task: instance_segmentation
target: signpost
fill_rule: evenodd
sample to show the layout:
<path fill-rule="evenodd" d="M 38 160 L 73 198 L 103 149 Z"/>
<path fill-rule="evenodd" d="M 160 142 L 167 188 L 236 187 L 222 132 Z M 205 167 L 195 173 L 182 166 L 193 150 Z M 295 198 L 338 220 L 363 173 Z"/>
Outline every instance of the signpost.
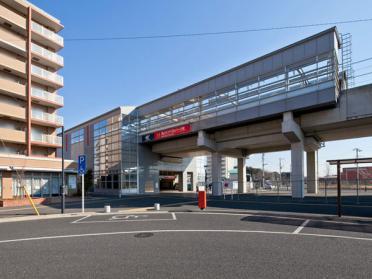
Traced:
<path fill-rule="evenodd" d="M 79 155 L 78 158 L 78 174 L 82 176 L 82 190 L 81 188 L 82 194 L 82 211 L 84 214 L 85 209 L 84 198 L 85 198 L 85 194 L 84 179 L 86 171 L 86 155 Z"/>

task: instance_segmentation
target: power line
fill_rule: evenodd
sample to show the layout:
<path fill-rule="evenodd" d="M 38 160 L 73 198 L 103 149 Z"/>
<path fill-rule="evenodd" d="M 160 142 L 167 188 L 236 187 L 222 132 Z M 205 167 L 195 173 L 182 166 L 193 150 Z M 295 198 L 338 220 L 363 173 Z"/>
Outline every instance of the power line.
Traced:
<path fill-rule="evenodd" d="M 372 57 L 368 57 L 370 58 L 363 59 L 358 61 L 356 61 L 350 64 L 352 64 L 352 65 L 360 63 L 367 61 L 372 60 Z"/>
<path fill-rule="evenodd" d="M 195 37 L 217 35 L 222 35 L 242 33 L 258 32 L 269 31 L 273 31 L 289 29 L 294 29 L 314 27 L 320 26 L 333 25 L 349 24 L 354 23 L 371 22 L 372 18 L 366 18 L 364 19 L 360 19 L 340 21 L 319 23 L 306 24 L 298 25 L 282 26 L 276 27 L 258 28 L 235 30 L 219 31 L 211 32 L 189 33 L 170 34 L 156 35 L 132 36 L 105 37 L 77 38 L 65 38 L 65 41 L 106 41 L 129 40 L 154 39 L 168 38 L 187 37 Z"/>
<path fill-rule="evenodd" d="M 364 73 L 359 75 L 354 76 L 354 78 L 363 77 L 361 76 L 371 75 L 372 73 L 372 72 L 366 72 L 368 73 Z"/>

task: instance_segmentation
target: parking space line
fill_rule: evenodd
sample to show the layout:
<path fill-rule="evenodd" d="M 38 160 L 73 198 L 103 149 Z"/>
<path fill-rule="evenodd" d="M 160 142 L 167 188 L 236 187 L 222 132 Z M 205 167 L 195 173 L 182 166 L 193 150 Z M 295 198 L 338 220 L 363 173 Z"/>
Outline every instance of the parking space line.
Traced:
<path fill-rule="evenodd" d="M 138 222 L 159 221 L 173 221 L 177 220 L 175 213 L 163 212 L 159 212 L 161 214 L 168 213 L 171 217 L 172 218 L 141 219 L 140 216 L 148 218 L 152 214 L 143 214 L 143 212 L 140 212 L 140 213 L 136 215 L 132 213 L 128 214 L 119 213 L 94 215 L 91 215 L 85 216 L 79 219 L 72 222 L 70 223 L 73 224 L 77 224 L 98 223 L 107 223 L 128 222 Z M 112 216 L 110 219 L 106 220 L 85 220 L 89 217 L 96 216 Z M 157 212 L 150 212 L 148 213 L 156 214 Z"/>
<path fill-rule="evenodd" d="M 85 216 L 76 220 L 70 223 L 72 224 L 77 223 L 91 216 L 92 215 L 88 215 L 86 216 Z"/>
<path fill-rule="evenodd" d="M 107 223 L 130 222 L 141 222 L 158 221 L 176 221 L 173 218 L 171 219 L 150 219 L 132 220 L 102 220 L 88 221 L 76 222 L 73 224 L 79 224 L 96 223 Z"/>
<path fill-rule="evenodd" d="M 306 226 L 310 221 L 310 219 L 305 220 L 299 227 L 298 226 L 294 232 L 293 230 L 293 234 L 297 234 L 301 232 Z"/>
<path fill-rule="evenodd" d="M 355 222 L 343 221 L 327 220 L 319 219 L 315 219 L 303 217 L 287 216 L 273 215 L 253 213 L 249 212 L 245 213 L 237 212 L 215 212 L 211 211 L 203 212 L 183 212 L 179 211 L 181 212 L 177 212 L 177 214 L 189 214 L 210 215 L 217 215 L 238 216 L 248 216 L 263 217 L 267 217 L 280 219 L 297 220 L 302 220 L 309 219 L 309 221 L 328 223 L 340 224 L 345 225 L 362 225 L 359 223 Z M 360 219 L 365 219 L 367 218 L 357 217 Z"/>

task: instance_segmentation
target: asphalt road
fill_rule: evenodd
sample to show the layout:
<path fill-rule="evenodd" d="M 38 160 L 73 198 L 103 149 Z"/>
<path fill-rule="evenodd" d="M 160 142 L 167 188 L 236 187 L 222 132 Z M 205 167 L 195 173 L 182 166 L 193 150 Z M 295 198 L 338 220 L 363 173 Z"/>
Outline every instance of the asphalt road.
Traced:
<path fill-rule="evenodd" d="M 336 197 L 306 197 L 300 200 L 293 199 L 289 196 L 260 195 L 248 194 L 246 195 L 234 195 L 232 200 L 230 194 L 223 197 L 208 197 L 208 209 L 212 210 L 229 211 L 243 210 L 285 213 L 320 214 L 337 215 Z M 138 208 L 142 208 L 153 207 L 154 203 L 160 203 L 163 209 L 177 211 L 192 211 L 197 210 L 197 202 L 195 193 L 191 194 L 168 194 L 137 196 L 127 196 L 120 199 L 116 197 L 91 197 L 86 200 L 86 211 L 102 212 L 105 204 L 111 205 L 113 211 L 126 210 L 132 210 Z M 346 216 L 351 216 L 372 217 L 372 195 L 361 198 L 359 204 L 356 205 L 355 196 L 345 196 L 343 198 L 342 214 Z M 4 208 L 0 208 L 0 218 L 34 215 L 33 208 L 29 207 Z M 38 206 L 39 210 L 41 214 L 53 214 L 60 213 L 60 204 L 54 204 L 50 205 L 42 205 Z M 81 212 L 81 202 L 75 201 L 66 203 L 66 213 Z"/>
<path fill-rule="evenodd" d="M 202 212 L 156 212 L 97 214 L 45 220 L 8 223 L 0 224 L 0 278 L 173 278 L 371 278 L 372 270 L 372 221 L 365 219 L 339 219 L 317 216 L 284 216 L 256 213 L 219 213 L 208 211 Z"/>

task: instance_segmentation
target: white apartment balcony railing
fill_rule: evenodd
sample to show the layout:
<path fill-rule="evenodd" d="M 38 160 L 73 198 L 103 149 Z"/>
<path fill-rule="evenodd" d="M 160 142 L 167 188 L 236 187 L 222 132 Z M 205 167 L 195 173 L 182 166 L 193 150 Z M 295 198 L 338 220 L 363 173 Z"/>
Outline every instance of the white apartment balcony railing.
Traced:
<path fill-rule="evenodd" d="M 35 135 L 31 135 L 31 140 L 34 141 L 50 144 L 57 145 L 62 145 L 62 138 L 58 136 L 42 134 L 40 134 Z"/>
<path fill-rule="evenodd" d="M 55 53 L 44 48 L 33 43 L 32 42 L 31 49 L 32 51 L 62 66 L 63 66 L 64 62 L 64 61 L 63 57 Z"/>
<path fill-rule="evenodd" d="M 39 120 L 43 121 L 48 122 L 54 123 L 59 125 L 63 125 L 63 117 L 56 114 L 52 114 L 44 112 L 37 111 L 33 110 L 32 113 L 32 119 Z"/>
<path fill-rule="evenodd" d="M 64 45 L 64 42 L 63 37 L 39 24 L 35 22 L 32 22 L 32 30 L 46 37 L 62 46 Z"/>
<path fill-rule="evenodd" d="M 63 81 L 63 77 L 55 73 L 50 72 L 37 66 L 33 65 L 32 64 L 31 69 L 32 73 L 37 75 L 41 77 L 57 83 L 61 85 L 63 85 L 64 79 Z"/>
<path fill-rule="evenodd" d="M 55 93 L 50 93 L 41 89 L 32 87 L 31 91 L 31 95 L 38 98 L 53 102 L 63 106 L 64 102 L 64 100 L 63 96 L 61 96 Z"/>

